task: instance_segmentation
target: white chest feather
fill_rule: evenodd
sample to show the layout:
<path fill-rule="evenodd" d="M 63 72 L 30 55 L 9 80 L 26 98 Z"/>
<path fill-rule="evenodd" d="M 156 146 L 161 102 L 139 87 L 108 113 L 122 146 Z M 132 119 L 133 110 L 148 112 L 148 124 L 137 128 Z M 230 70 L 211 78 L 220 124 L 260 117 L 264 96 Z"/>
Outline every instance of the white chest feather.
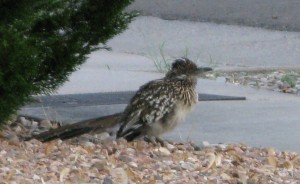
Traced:
<path fill-rule="evenodd" d="M 160 121 L 153 124 L 152 124 L 150 129 L 148 129 L 147 134 L 150 135 L 155 136 L 159 136 L 159 135 L 172 130 L 180 123 L 183 122 L 187 114 L 191 111 L 192 107 L 187 107 L 183 105 L 178 105 L 176 108 L 174 113 L 169 117 L 167 121 Z"/>

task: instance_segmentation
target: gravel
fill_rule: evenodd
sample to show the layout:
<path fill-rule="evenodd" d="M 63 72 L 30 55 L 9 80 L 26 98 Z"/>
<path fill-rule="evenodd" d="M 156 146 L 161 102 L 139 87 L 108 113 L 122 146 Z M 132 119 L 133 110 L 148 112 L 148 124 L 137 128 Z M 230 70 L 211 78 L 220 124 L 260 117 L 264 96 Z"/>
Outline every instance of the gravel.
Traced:
<path fill-rule="evenodd" d="M 226 82 L 241 85 L 249 86 L 257 89 L 261 89 L 268 90 L 297 95 L 300 95 L 300 71 L 277 70 L 278 71 L 244 71 L 222 72 L 216 72 L 208 76 L 208 77 L 216 80 L 217 82 L 226 83 Z"/>
<path fill-rule="evenodd" d="M 125 184 L 143 183 L 152 184 L 178 184 L 187 183 L 191 184 L 202 183 L 254 184 L 283 183 L 295 184 L 300 183 L 300 154 L 294 152 L 278 151 L 272 148 L 254 148 L 243 144 L 217 145 L 212 145 L 205 141 L 201 147 L 197 146 L 192 143 L 169 143 L 164 147 L 146 142 L 142 140 L 138 140 L 131 142 L 121 139 L 116 140 L 105 133 L 100 135 L 86 135 L 65 141 L 57 140 L 46 143 L 42 143 L 36 140 L 26 141 L 22 141 L 22 137 L 30 132 L 25 130 L 30 129 L 29 122 L 26 123 L 27 127 L 26 129 L 20 121 L 17 120 L 2 131 L 0 141 L 0 184 L 15 184 L 48 183 L 46 184 L 63 183 L 69 184 L 78 183 L 103 183 L 108 184 L 112 183 Z M 37 122 L 38 128 L 44 123 Z M 18 132 L 14 131 L 22 126 Z"/>

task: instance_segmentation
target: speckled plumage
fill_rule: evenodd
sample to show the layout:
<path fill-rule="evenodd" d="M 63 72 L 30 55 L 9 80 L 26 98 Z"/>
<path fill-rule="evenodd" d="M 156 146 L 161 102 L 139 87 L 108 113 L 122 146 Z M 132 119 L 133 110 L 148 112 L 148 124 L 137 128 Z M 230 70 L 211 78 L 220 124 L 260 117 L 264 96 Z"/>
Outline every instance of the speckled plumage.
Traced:
<path fill-rule="evenodd" d="M 174 129 L 178 123 L 182 121 L 186 115 L 198 101 L 198 94 L 195 89 L 197 82 L 197 75 L 199 72 L 199 67 L 187 58 L 181 58 L 174 61 L 171 69 L 164 78 L 151 81 L 140 87 L 139 89 L 126 108 L 121 118 L 120 117 L 121 127 L 117 133 L 117 137 L 123 137 L 129 141 L 144 135 L 153 136 L 158 136 L 167 131 Z M 202 72 L 211 70 L 211 69 L 205 68 Z"/>

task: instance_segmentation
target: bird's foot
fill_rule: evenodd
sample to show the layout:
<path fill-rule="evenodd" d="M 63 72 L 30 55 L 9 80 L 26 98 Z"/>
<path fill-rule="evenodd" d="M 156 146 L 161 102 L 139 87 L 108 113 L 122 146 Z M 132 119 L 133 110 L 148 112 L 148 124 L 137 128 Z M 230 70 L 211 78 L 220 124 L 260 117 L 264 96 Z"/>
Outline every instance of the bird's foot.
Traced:
<path fill-rule="evenodd" d="M 160 146 L 164 147 L 168 145 L 168 144 L 172 144 L 171 142 L 163 139 L 159 137 L 149 136 L 145 136 L 144 139 L 145 141 L 151 143 L 155 146 Z"/>

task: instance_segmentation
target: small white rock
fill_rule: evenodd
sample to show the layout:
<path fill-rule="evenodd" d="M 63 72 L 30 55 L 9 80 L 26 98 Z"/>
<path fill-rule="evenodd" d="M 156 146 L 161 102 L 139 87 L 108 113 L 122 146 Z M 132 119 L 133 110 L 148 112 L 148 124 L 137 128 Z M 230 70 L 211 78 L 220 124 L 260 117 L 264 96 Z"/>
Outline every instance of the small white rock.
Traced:
<path fill-rule="evenodd" d="M 0 150 L 0 155 L 6 155 L 8 153 L 4 150 L 2 150 L 1 152 Z"/>
<path fill-rule="evenodd" d="M 33 180 L 40 180 L 40 177 L 39 176 L 34 174 L 33 176 Z"/>
<path fill-rule="evenodd" d="M 202 143 L 203 147 L 209 147 L 210 145 L 211 144 L 207 141 L 203 141 Z"/>
<path fill-rule="evenodd" d="M 191 170 L 195 169 L 195 165 L 189 162 L 181 162 L 180 164 L 181 168 L 185 169 L 186 170 Z"/>
<path fill-rule="evenodd" d="M 160 147 L 158 150 L 161 155 L 165 156 L 169 156 L 171 154 L 169 150 L 168 149 L 164 147 Z"/>
<path fill-rule="evenodd" d="M 7 167 L 4 167 L 0 168 L 0 170 L 1 171 L 0 174 L 2 172 L 9 172 L 10 170 L 11 169 Z"/>
<path fill-rule="evenodd" d="M 97 138 L 102 141 L 107 139 L 111 137 L 110 136 L 109 133 L 105 132 L 103 132 L 99 134 L 98 133 Z"/>
<path fill-rule="evenodd" d="M 32 121 L 31 124 L 31 128 L 34 128 L 32 129 L 38 128 L 38 122 L 34 121 Z"/>
<path fill-rule="evenodd" d="M 132 167 L 137 168 L 138 167 L 137 163 L 133 162 L 129 162 L 128 165 Z"/>
<path fill-rule="evenodd" d="M 167 143 L 166 146 L 167 147 L 169 151 L 171 151 L 175 149 L 175 148 L 176 147 L 171 144 Z"/>
<path fill-rule="evenodd" d="M 126 151 L 128 153 L 135 153 L 136 152 L 135 149 L 131 148 L 127 148 Z"/>
<path fill-rule="evenodd" d="M 18 127 L 14 128 L 14 131 L 18 133 L 22 132 L 22 128 L 20 126 L 16 126 Z"/>
<path fill-rule="evenodd" d="M 198 160 L 192 157 L 188 157 L 187 160 L 188 161 L 193 162 L 197 162 Z"/>
<path fill-rule="evenodd" d="M 19 120 L 21 124 L 28 127 L 29 126 L 31 126 L 31 122 L 28 120 L 24 118 L 26 117 L 20 117 Z"/>
<path fill-rule="evenodd" d="M 89 141 L 87 141 L 82 144 L 86 147 L 94 148 L 95 146 L 95 144 Z"/>
<path fill-rule="evenodd" d="M 40 122 L 40 127 L 43 128 L 48 129 L 52 128 L 52 124 L 50 120 L 45 119 Z"/>
<path fill-rule="evenodd" d="M 165 160 L 162 162 L 169 166 L 173 164 L 174 162 L 171 160 Z"/>

